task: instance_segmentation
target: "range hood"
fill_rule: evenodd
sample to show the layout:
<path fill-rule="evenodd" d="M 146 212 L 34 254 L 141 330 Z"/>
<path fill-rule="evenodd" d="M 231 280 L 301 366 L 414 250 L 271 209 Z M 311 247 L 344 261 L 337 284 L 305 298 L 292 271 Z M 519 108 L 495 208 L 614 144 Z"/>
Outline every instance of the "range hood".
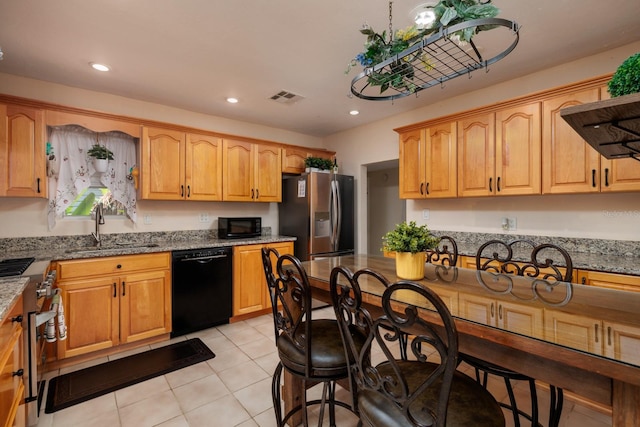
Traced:
<path fill-rule="evenodd" d="M 561 117 L 581 136 L 594 148 L 601 154 L 608 159 L 633 158 L 640 161 L 640 93 L 635 93 L 601 101 L 568 107 L 560 111 Z"/>

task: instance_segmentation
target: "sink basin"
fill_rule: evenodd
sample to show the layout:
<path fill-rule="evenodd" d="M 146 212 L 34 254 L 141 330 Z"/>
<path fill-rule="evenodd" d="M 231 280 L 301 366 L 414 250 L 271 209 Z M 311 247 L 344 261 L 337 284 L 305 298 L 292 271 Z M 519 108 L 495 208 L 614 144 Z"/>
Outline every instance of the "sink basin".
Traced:
<path fill-rule="evenodd" d="M 155 243 L 151 243 L 147 244 L 126 244 L 115 246 L 105 247 L 99 248 L 73 249 L 69 249 L 65 251 L 66 253 L 83 254 L 103 254 L 116 253 L 128 250 L 142 249 L 149 248 L 158 247 L 159 245 Z"/>

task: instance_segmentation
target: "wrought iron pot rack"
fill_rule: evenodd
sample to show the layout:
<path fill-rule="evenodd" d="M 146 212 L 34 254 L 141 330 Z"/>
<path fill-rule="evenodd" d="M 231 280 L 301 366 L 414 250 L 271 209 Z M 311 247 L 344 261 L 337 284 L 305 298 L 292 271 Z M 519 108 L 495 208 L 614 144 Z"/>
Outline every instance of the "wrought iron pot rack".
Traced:
<path fill-rule="evenodd" d="M 442 27 L 436 32 L 390 58 L 371 67 L 367 67 L 351 81 L 351 92 L 357 97 L 367 100 L 393 100 L 417 93 L 422 90 L 435 86 L 462 75 L 469 74 L 473 71 L 484 68 L 500 60 L 510 53 L 516 46 L 519 40 L 519 26 L 515 22 L 499 18 L 484 18 L 467 21 L 447 27 Z M 493 32 L 496 27 L 504 27 L 508 28 L 513 39 L 506 48 L 487 60 L 483 58 L 473 39 L 468 44 L 469 48 L 465 50 L 457 41 L 450 37 L 455 33 L 469 28 L 488 26 L 495 27 L 487 32 Z M 371 84 L 370 77 L 379 74 L 396 74 L 412 86 L 412 90 L 405 88 L 398 88 L 390 84 L 384 92 L 393 91 L 389 94 L 380 92 L 380 86 Z M 409 63 L 410 67 L 397 65 Z M 425 58 L 429 60 L 425 66 Z"/>

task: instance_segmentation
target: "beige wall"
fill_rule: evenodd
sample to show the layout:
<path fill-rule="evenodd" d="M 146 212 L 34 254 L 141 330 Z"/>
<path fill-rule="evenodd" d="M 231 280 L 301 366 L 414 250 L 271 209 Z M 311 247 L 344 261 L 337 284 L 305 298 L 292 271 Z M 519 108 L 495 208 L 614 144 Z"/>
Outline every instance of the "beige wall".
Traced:
<path fill-rule="evenodd" d="M 518 227 L 515 233 L 542 235 L 629 240 L 640 240 L 640 193 L 618 194 L 515 197 L 461 199 L 422 201 L 406 201 L 407 219 L 427 224 L 435 230 L 470 231 L 496 233 L 502 232 L 499 219 L 504 216 L 516 217 Z M 397 134 L 392 129 L 414 123 L 482 106 L 613 72 L 626 58 L 640 50 L 640 43 L 635 43 L 611 51 L 542 71 L 395 116 L 325 138 L 326 148 L 335 151 L 340 163 L 341 173 L 356 175 L 358 223 L 357 251 L 366 253 L 367 243 L 367 171 L 366 165 L 398 158 Z M 423 209 L 429 209 L 430 220 L 422 220 Z M 454 85 L 455 79 L 447 84 Z"/>

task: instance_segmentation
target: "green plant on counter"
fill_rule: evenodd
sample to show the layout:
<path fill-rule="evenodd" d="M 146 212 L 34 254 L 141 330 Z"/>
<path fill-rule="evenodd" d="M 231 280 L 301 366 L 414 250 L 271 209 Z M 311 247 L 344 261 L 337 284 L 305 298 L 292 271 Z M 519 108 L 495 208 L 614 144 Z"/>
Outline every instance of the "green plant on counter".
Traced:
<path fill-rule="evenodd" d="M 106 146 L 102 146 L 98 144 L 94 144 L 87 152 L 87 156 L 93 157 L 97 159 L 103 159 L 114 160 L 113 152 L 106 148 Z"/>
<path fill-rule="evenodd" d="M 425 251 L 437 247 L 440 240 L 438 237 L 432 235 L 426 225 L 418 226 L 415 221 L 408 222 L 404 222 L 396 225 L 395 229 L 386 233 L 383 237 L 383 250 L 391 252 L 407 252 L 416 253 Z"/>
<path fill-rule="evenodd" d="M 625 60 L 618 68 L 612 77 L 608 84 L 608 90 L 612 97 L 616 97 L 640 92 L 640 53 L 636 53 Z"/>
<path fill-rule="evenodd" d="M 305 159 L 305 167 L 316 168 L 322 170 L 328 170 L 332 169 L 333 165 L 333 161 L 331 159 L 327 159 L 319 157 L 310 156 Z"/>

